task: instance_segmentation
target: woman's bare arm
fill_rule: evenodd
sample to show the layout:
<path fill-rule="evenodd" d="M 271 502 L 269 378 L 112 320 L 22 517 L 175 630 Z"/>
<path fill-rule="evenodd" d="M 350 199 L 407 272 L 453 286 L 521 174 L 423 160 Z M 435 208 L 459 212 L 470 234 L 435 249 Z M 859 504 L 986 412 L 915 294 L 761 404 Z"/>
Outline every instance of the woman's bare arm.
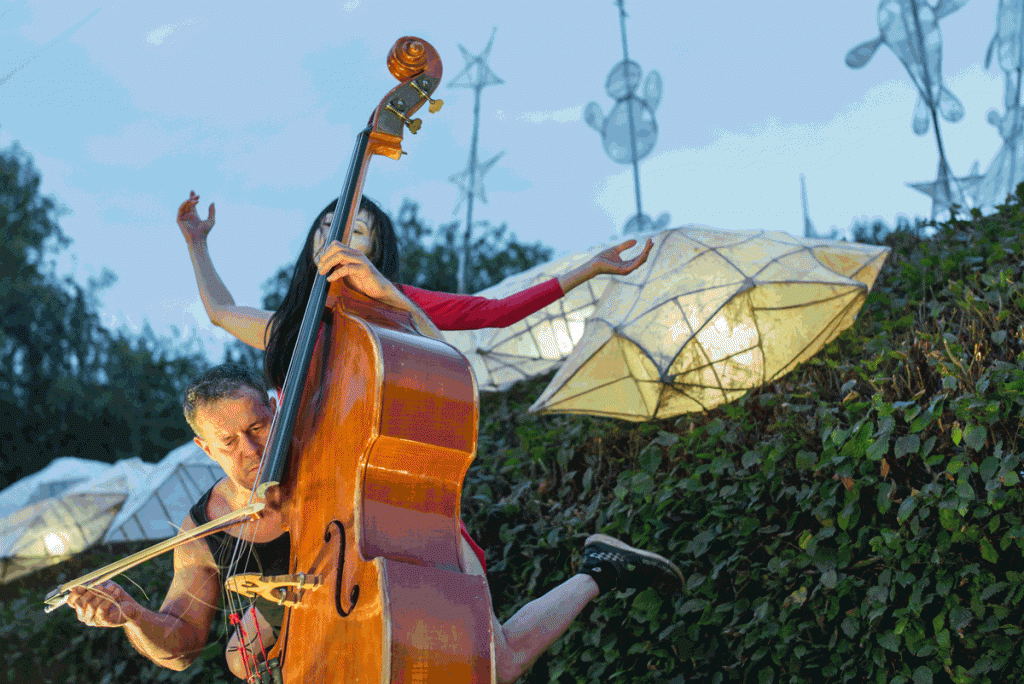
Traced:
<path fill-rule="evenodd" d="M 639 255 L 627 261 L 623 261 L 620 256 L 622 252 L 636 245 L 636 240 L 631 239 L 603 251 L 584 264 L 561 275 L 558 279 L 564 294 L 568 292 L 577 286 L 597 275 L 604 274 L 625 275 L 633 271 L 645 262 L 653 246 L 653 241 L 648 239 L 644 249 Z"/>
<path fill-rule="evenodd" d="M 216 271 L 209 256 L 206 242 L 204 238 L 201 242 L 189 243 L 188 247 L 201 297 L 211 322 L 225 330 L 246 344 L 261 350 L 265 348 L 265 336 L 272 312 L 251 307 L 237 305 Z"/>
<path fill-rule="evenodd" d="M 205 221 L 200 220 L 196 211 L 198 197 L 193 191 L 188 199 L 180 205 L 177 221 L 187 244 L 201 298 L 211 322 L 225 330 L 246 344 L 261 350 L 265 348 L 265 334 L 273 312 L 246 306 L 238 306 L 216 271 L 209 255 L 207 237 L 214 224 L 215 218 L 214 204 L 210 205 L 208 217 Z"/>

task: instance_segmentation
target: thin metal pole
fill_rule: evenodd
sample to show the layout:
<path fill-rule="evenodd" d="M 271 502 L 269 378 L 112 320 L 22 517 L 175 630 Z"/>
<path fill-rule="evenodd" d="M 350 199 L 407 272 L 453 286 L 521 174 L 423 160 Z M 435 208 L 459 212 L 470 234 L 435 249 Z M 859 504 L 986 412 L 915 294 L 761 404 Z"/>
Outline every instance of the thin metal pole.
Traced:
<path fill-rule="evenodd" d="M 474 90 L 475 95 L 474 104 L 474 123 L 469 162 L 469 187 L 468 191 L 466 224 L 463 239 L 463 248 L 460 253 L 457 277 L 457 292 L 461 294 L 466 293 L 466 272 L 468 264 L 471 241 L 473 203 L 474 205 L 478 137 L 480 113 L 480 102 L 483 85 L 477 84 Z"/>
<path fill-rule="evenodd" d="M 638 229 L 642 230 L 641 218 L 642 214 L 639 173 L 636 145 L 635 125 L 633 115 L 632 101 L 634 97 L 633 93 L 629 90 L 626 104 L 630 132 L 631 158 L 633 168 L 635 196 L 637 211 Z M 629 74 L 627 41 L 625 23 L 626 14 L 624 8 L 624 0 L 617 0 L 620 13 L 620 25 L 622 41 L 626 81 L 628 89 Z"/>

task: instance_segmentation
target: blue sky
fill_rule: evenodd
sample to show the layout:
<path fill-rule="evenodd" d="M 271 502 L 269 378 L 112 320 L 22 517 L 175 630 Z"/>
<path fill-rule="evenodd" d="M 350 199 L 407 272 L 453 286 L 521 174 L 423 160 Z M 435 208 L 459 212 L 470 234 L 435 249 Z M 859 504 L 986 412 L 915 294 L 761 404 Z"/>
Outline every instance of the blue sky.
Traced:
<path fill-rule="evenodd" d="M 418 136 L 406 135 L 402 160 L 373 159 L 364 190 L 394 213 L 406 196 L 416 200 L 432 226 L 451 220 L 459 191 L 446 179 L 466 166 L 472 127 L 473 91 L 446 87 L 464 65 L 457 45 L 479 53 L 497 26 L 490 65 L 506 83 L 483 90 L 479 158 L 506 152 L 485 178 L 488 205 L 476 204 L 475 218 L 507 223 L 521 240 L 545 242 L 561 254 L 610 240 L 634 210 L 632 170 L 605 157 L 598 134 L 582 121 L 583 107 L 595 100 L 607 114 L 613 101 L 604 93 L 605 76 L 621 56 L 618 12 L 611 0 L 493 3 L 447 0 L 443 3 L 363 0 L 295 3 L 223 2 L 117 2 L 0 0 L 0 148 L 17 139 L 42 173 L 44 190 L 72 210 L 60 222 L 74 242 L 59 265 L 82 280 L 107 266 L 119 279 L 102 297 L 104 322 L 137 330 L 147 318 L 159 333 L 197 331 L 214 356 L 226 336 L 206 320 L 174 215 L 191 189 L 217 205 L 217 223 L 209 243 L 215 262 L 238 303 L 259 305 L 261 282 L 295 255 L 312 218 L 341 188 L 355 134 L 394 81 L 385 67 L 385 54 L 399 35 L 419 35 L 437 47 L 444 65 L 441 113 L 427 115 Z M 875 0 L 712 3 L 626 0 L 630 56 L 646 71 L 660 70 L 665 92 L 656 113 L 660 134 L 653 152 L 641 165 L 644 208 L 651 216 L 670 211 L 673 226 L 694 223 L 726 229 L 802 230 L 799 174 L 806 174 L 811 216 L 820 232 L 864 218 L 929 215 L 931 200 L 903 184 L 934 179 L 938 159 L 933 135 L 914 136 L 911 120 L 916 93 L 901 63 L 884 45 L 865 68 L 851 71 L 842 61 L 848 49 L 878 34 Z M 1003 72 L 981 65 L 995 26 L 996 0 L 973 0 L 940 22 L 944 44 L 943 77 L 967 110 L 962 122 L 941 124 L 949 162 L 962 176 L 977 159 L 983 172 L 1002 142 L 985 113 L 1001 106 Z"/>

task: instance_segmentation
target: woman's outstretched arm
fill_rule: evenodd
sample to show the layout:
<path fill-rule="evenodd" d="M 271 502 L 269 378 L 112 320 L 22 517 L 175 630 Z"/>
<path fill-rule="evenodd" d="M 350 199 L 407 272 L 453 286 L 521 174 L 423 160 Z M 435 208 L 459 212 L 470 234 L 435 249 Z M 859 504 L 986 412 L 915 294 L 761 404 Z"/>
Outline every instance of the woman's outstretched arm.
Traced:
<path fill-rule="evenodd" d="M 442 330 L 467 330 L 485 328 L 498 328 L 510 326 L 557 300 L 574 288 L 592 278 L 601 274 L 627 275 L 646 262 L 654 241 L 649 240 L 640 254 L 629 260 L 621 260 L 620 253 L 635 245 L 636 241 L 631 239 L 602 251 L 587 262 L 559 276 L 501 299 L 491 299 L 479 296 L 434 292 L 403 284 L 399 287 L 407 297 L 423 308 L 429 318 Z"/>
<path fill-rule="evenodd" d="M 210 204 L 207 220 L 200 220 L 196 210 L 199 197 L 192 191 L 189 197 L 179 208 L 177 222 L 187 244 L 201 298 L 211 322 L 225 330 L 246 344 L 261 350 L 265 348 L 265 334 L 272 312 L 236 304 L 232 296 L 215 270 L 208 252 L 207 237 L 214 224 L 215 218 L 214 204 Z"/>
<path fill-rule="evenodd" d="M 558 277 L 563 293 L 567 293 L 577 286 L 599 274 L 627 275 L 645 262 L 653 246 L 653 241 L 649 238 L 642 252 L 634 258 L 627 260 L 620 259 L 622 252 L 633 247 L 636 243 L 636 239 L 630 239 L 620 244 L 609 248 L 599 253 L 586 263 L 573 269 Z"/>

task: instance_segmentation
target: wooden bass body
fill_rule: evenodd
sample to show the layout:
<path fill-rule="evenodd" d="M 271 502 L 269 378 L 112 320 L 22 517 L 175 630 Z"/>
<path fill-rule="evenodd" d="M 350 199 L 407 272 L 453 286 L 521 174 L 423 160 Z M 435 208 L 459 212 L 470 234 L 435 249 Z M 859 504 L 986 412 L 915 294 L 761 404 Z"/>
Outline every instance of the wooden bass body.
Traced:
<path fill-rule="evenodd" d="M 386 309 L 336 282 L 331 286 L 323 325 L 307 378 L 286 474 L 281 483 L 286 524 L 291 534 L 291 572 L 320 576 L 320 586 L 302 591 L 300 604 L 288 609 L 278 642 L 268 656 L 279 657 L 284 684 L 351 682 L 421 682 L 482 683 L 494 681 L 491 606 L 485 578 L 464 573 L 460 514 L 462 481 L 476 451 L 478 409 L 475 382 L 467 360 L 452 347 L 413 332 L 409 315 Z"/>

